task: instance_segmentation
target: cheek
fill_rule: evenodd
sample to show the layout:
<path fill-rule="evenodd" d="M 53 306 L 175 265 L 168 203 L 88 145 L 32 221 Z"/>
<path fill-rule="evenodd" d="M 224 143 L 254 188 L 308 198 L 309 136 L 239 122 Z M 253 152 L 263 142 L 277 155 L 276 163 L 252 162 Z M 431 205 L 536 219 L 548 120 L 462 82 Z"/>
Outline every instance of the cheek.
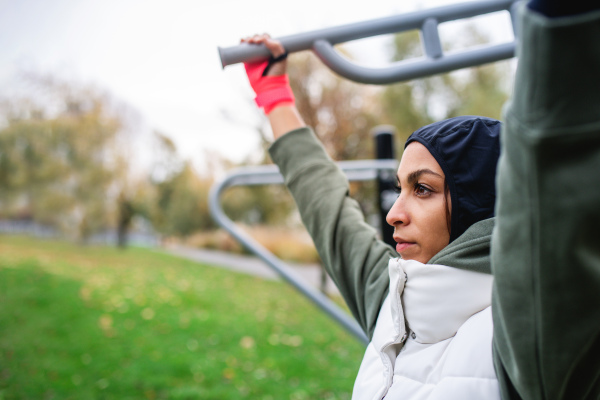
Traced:
<path fill-rule="evenodd" d="M 433 253 L 432 256 L 447 245 L 448 245 L 450 238 L 448 228 L 445 203 L 440 196 L 440 201 L 432 202 L 431 207 L 427 207 L 424 211 L 426 215 L 424 216 L 425 222 L 424 226 L 425 240 L 429 251 Z"/>

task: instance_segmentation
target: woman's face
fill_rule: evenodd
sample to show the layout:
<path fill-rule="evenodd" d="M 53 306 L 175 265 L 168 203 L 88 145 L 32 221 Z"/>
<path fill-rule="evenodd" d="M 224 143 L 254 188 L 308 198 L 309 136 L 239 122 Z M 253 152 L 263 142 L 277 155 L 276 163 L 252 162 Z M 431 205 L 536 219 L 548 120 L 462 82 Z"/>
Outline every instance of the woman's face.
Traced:
<path fill-rule="evenodd" d="M 441 168 L 435 159 L 423 145 L 417 142 L 412 142 L 405 148 L 397 173 L 399 196 L 387 215 L 387 222 L 394 227 L 394 239 L 397 243 L 396 249 L 403 259 L 426 263 L 450 242 L 449 224 L 446 210 L 451 210 L 450 195 L 446 200 L 445 187 L 445 176 Z"/>

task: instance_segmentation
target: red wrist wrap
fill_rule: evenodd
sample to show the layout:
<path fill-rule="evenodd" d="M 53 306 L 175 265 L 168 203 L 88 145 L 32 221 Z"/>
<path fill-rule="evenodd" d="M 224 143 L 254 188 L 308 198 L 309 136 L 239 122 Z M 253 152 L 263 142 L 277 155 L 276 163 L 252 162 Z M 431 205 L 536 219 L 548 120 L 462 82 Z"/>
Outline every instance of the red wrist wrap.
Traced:
<path fill-rule="evenodd" d="M 276 107 L 283 104 L 293 104 L 295 100 L 294 96 L 289 84 L 289 80 L 287 75 L 275 76 L 261 76 L 268 62 L 264 62 L 250 63 L 246 63 L 245 66 L 250 83 L 256 94 L 255 103 L 264 109 L 265 114 L 269 114 Z"/>

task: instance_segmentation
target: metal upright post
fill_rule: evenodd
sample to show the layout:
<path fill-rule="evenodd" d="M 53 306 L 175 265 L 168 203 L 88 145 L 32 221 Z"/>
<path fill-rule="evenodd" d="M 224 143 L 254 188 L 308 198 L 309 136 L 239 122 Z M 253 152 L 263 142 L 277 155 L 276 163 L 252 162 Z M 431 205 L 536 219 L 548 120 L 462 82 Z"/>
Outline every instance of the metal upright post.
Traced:
<path fill-rule="evenodd" d="M 378 198 L 380 213 L 380 231 L 382 236 L 382 240 L 394 247 L 395 243 L 393 239 L 393 227 L 386 222 L 386 217 L 389 210 L 395 202 L 397 195 L 394 190 L 396 183 L 395 171 L 385 170 L 379 170 L 377 176 L 378 194 Z M 376 159 L 380 160 L 387 159 L 395 159 L 394 138 L 396 130 L 395 127 L 388 125 L 380 125 L 371 130 L 375 140 Z"/>

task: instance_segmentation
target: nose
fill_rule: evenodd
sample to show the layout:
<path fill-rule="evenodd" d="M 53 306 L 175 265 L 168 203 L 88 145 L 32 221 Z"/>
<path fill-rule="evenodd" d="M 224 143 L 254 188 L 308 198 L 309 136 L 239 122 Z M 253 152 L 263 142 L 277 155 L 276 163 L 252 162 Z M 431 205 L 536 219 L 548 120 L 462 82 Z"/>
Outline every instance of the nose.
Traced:
<path fill-rule="evenodd" d="M 410 221 L 405 202 L 401 194 L 396 200 L 386 216 L 386 220 L 388 224 L 395 227 L 400 224 L 407 225 Z"/>

